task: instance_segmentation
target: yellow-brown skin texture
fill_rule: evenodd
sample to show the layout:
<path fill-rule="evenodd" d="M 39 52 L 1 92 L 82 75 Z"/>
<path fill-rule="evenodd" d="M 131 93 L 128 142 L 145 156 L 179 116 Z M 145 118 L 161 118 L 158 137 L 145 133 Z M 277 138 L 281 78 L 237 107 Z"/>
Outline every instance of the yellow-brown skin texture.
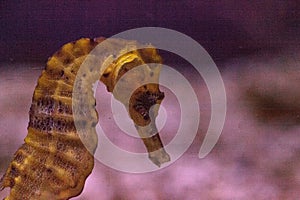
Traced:
<path fill-rule="evenodd" d="M 90 151 L 88 151 L 81 141 L 75 126 L 72 111 L 72 97 L 73 87 L 76 75 L 80 66 L 92 49 L 104 39 L 87 39 L 85 38 L 65 45 L 50 58 L 38 81 L 38 83 L 35 89 L 30 110 L 30 119 L 28 127 L 28 134 L 25 139 L 25 143 L 17 150 L 6 172 L 0 181 L 0 189 L 10 186 L 11 190 L 9 196 L 5 200 L 37 200 L 50 199 L 65 200 L 80 194 L 84 186 L 86 179 L 92 171 L 94 164 L 94 158 Z M 114 85 L 123 73 L 124 67 L 119 67 L 117 72 L 113 70 L 118 64 L 117 60 L 103 73 L 106 75 L 101 77 L 101 81 L 106 85 L 109 91 L 113 91 Z M 149 62 L 160 63 L 161 59 L 154 48 L 147 49 L 131 52 L 137 56 L 141 62 Z M 130 101 L 129 113 L 134 122 L 139 125 L 144 125 L 150 123 L 149 119 L 145 120 L 131 105 L 134 105 L 136 98 L 132 97 Z M 162 144 L 158 134 L 154 136 L 143 140 L 149 152 L 162 148 Z M 159 91 L 158 85 L 153 84 L 146 87 L 142 87 L 135 92 L 133 96 L 146 91 L 155 92 Z M 94 129 L 98 120 L 97 112 L 93 104 L 95 114 L 92 120 L 85 121 L 90 130 Z M 140 62 L 133 64 L 127 63 L 126 67 L 133 68 Z M 97 140 L 91 149 L 94 151 L 97 145 Z M 94 102 L 94 97 L 91 95 L 91 102 Z M 169 158 L 166 153 L 166 162 Z M 159 166 L 162 161 L 157 161 Z M 162 99 L 156 101 L 160 103 Z"/>

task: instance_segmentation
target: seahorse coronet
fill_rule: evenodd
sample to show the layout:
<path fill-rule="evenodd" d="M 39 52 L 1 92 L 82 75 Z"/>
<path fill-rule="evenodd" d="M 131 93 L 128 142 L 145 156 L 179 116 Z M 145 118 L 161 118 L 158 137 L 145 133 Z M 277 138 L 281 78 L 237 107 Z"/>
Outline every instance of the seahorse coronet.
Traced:
<path fill-rule="evenodd" d="M 88 62 L 88 58 L 96 58 L 97 46 L 106 39 L 100 38 L 93 39 L 84 38 L 66 44 L 49 58 L 46 65 L 40 76 L 32 98 L 32 102 L 29 113 L 28 135 L 24 138 L 25 143 L 15 152 L 6 172 L 0 181 L 0 190 L 10 186 L 10 194 L 4 200 L 35 200 L 49 199 L 66 200 L 79 195 L 83 189 L 86 179 L 92 171 L 94 164 L 93 153 L 97 147 L 97 135 L 95 129 L 98 119 L 98 114 L 95 108 L 96 103 L 91 86 L 94 78 L 100 79 L 106 86 L 108 91 L 112 92 L 119 79 L 128 71 L 140 65 L 150 63 L 156 63 L 159 67 L 148 72 L 142 76 L 159 76 L 160 66 L 162 60 L 155 48 L 149 45 L 137 50 L 138 42 L 114 39 L 108 45 L 106 54 L 101 61 L 102 68 L 98 68 L 102 76 L 98 77 L 92 71 L 100 66 L 90 66 L 89 74 L 80 74 L 83 78 L 78 81 L 78 74 L 84 62 Z M 130 98 L 130 102 L 122 102 L 122 97 L 114 95 L 119 101 L 128 106 L 129 114 L 135 124 L 140 135 L 144 136 L 148 129 L 146 125 L 150 125 L 150 129 L 156 130 L 155 122 L 149 118 L 150 107 L 155 104 L 160 104 L 164 97 L 163 93 L 159 89 L 159 84 L 149 84 L 137 88 Z M 149 137 L 141 137 L 149 153 L 150 160 L 158 166 L 171 159 L 164 149 L 158 133 Z M 117 56 L 109 54 L 110 49 L 114 49 L 114 45 L 125 46 L 118 52 Z M 87 104 L 81 109 L 75 110 L 74 103 Z M 75 92 L 74 87 L 79 87 L 79 95 Z M 83 140 L 88 140 L 88 147 Z M 152 115 L 157 116 L 156 109 Z M 84 78 L 88 75 L 93 78 Z M 136 77 L 142 77 L 138 73 Z"/>

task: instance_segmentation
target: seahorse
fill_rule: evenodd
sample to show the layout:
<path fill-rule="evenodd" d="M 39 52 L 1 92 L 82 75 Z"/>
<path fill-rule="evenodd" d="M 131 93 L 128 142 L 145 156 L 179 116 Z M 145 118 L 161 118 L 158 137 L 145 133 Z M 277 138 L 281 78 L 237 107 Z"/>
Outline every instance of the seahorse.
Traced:
<path fill-rule="evenodd" d="M 89 63 L 89 57 L 97 58 L 97 46 L 109 40 L 102 38 L 83 38 L 73 42 L 67 43 L 51 57 L 48 60 L 35 88 L 29 113 L 28 133 L 24 140 L 25 141 L 16 152 L 0 182 L 0 190 L 10 186 L 10 194 L 4 200 L 54 199 L 65 200 L 80 195 L 83 189 L 86 179 L 92 171 L 94 164 L 93 154 L 97 146 L 97 136 L 95 127 L 98 122 L 98 114 L 95 108 L 96 101 L 93 95 L 92 85 L 95 77 L 106 85 L 108 91 L 113 93 L 115 97 L 125 105 L 132 120 L 147 149 L 150 161 L 159 166 L 164 162 L 168 162 L 170 158 L 164 148 L 161 140 L 157 131 L 154 120 L 157 114 L 158 109 L 149 109 L 155 104 L 160 105 L 165 95 L 159 89 L 159 83 L 148 83 L 137 88 L 126 103 L 122 96 L 113 92 L 119 79 L 129 71 L 143 64 L 153 63 L 157 66 L 153 68 L 147 67 L 148 71 L 143 70 L 128 82 L 121 85 L 134 84 L 137 79 L 153 78 L 158 80 L 162 59 L 155 48 L 151 45 L 147 45 L 143 48 L 138 48 L 138 42 L 119 39 L 110 40 L 105 47 L 105 52 L 99 62 L 99 66 L 94 63 Z M 87 71 L 79 72 L 83 65 L 88 65 Z M 117 55 L 109 55 L 112 49 L 118 52 Z M 98 70 L 100 77 L 96 76 Z M 79 106 L 86 103 L 86 106 Z"/>

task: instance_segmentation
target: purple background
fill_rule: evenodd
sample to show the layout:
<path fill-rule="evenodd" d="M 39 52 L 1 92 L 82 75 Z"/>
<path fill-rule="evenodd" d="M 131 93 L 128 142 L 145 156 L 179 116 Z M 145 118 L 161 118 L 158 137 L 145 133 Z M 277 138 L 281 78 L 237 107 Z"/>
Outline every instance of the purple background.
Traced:
<path fill-rule="evenodd" d="M 162 2 L 150 1 L 146 2 L 88 1 L 83 2 L 75 1 L 32 1 L 28 2 L 0 1 L 0 177 L 5 171 L 15 151 L 19 148 L 27 134 L 28 117 L 33 91 L 47 59 L 65 43 L 84 37 L 109 36 L 132 28 L 146 26 L 157 26 L 174 29 L 190 36 L 198 41 L 207 50 L 219 67 L 225 86 L 227 98 L 227 114 L 225 124 L 220 138 L 213 150 L 205 159 L 198 159 L 198 151 L 207 130 L 210 118 L 210 97 L 204 81 L 190 65 L 179 63 L 177 70 L 190 81 L 198 97 L 201 115 L 199 128 L 194 142 L 183 156 L 170 166 L 156 172 L 144 174 L 132 174 L 116 171 L 96 161 L 92 174 L 88 178 L 82 194 L 73 200 L 116 199 L 173 199 L 178 200 L 187 199 L 196 200 L 200 199 L 219 200 L 235 199 L 248 200 L 256 199 L 289 200 L 300 199 L 300 142 L 299 138 L 300 126 L 300 95 L 299 91 L 300 79 L 300 47 L 299 43 L 300 23 L 300 4 L 296 1 L 247 1 L 171 1 Z M 114 125 L 113 115 L 110 106 L 110 95 L 102 84 L 97 93 L 97 108 L 100 118 L 99 123 L 105 130 L 110 140 L 122 148 L 135 152 L 146 151 L 141 141 L 127 136 Z M 165 90 L 166 96 L 163 102 L 168 116 L 166 124 L 161 132 L 162 139 L 165 145 L 173 139 L 179 125 L 180 109 L 174 97 Z M 8 195 L 9 189 L 0 192 L 0 199 Z M 174 80 L 174 87 L 181 87 L 180 82 Z M 167 57 L 166 65 L 171 59 Z"/>
<path fill-rule="evenodd" d="M 0 36 L 0 61 L 45 61 L 64 43 L 84 37 L 96 37 L 101 36 L 108 37 L 119 32 L 138 27 L 149 26 L 156 26 L 174 29 L 190 36 L 199 42 L 208 51 L 215 61 L 236 57 L 266 49 L 276 49 L 286 46 L 299 44 L 299 3 L 292 1 L 240 1 L 195 1 L 191 0 L 185 1 L 115 1 L 66 1 L 19 1 L 0 1 Z"/>

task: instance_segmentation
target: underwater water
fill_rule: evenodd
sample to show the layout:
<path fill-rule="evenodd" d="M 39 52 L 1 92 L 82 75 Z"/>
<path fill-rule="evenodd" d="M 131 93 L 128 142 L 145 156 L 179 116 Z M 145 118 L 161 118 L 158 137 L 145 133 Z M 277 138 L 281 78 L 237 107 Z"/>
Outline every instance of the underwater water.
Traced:
<path fill-rule="evenodd" d="M 298 86 L 300 82 L 300 62 L 295 51 L 286 50 L 285 54 L 257 55 L 237 58 L 221 63 L 222 67 L 221 73 L 225 86 L 227 98 L 227 112 L 224 127 L 218 142 L 210 154 L 203 159 L 199 159 L 198 153 L 208 126 L 210 118 L 210 97 L 204 81 L 198 77 L 186 66 L 182 72 L 192 84 L 197 95 L 200 107 L 200 124 L 197 135 L 188 150 L 175 162 L 169 166 L 153 172 L 137 174 L 122 172 L 111 168 L 98 161 L 95 162 L 94 170 L 87 180 L 82 195 L 71 199 L 77 200 L 110 199 L 243 199 L 297 199 L 300 195 L 300 142 L 299 138 L 300 124 L 300 96 L 298 92 Z M 0 138 L 0 173 L 3 174 L 13 154 L 22 143 L 27 133 L 28 113 L 34 88 L 37 80 L 43 67 L 43 63 L 1 63 L 0 70 L 0 125 L 1 131 Z M 110 108 L 110 102 L 111 96 L 103 86 L 98 86 L 96 94 L 100 124 L 108 138 L 119 147 L 134 152 L 145 152 L 143 145 L 139 139 L 133 139 L 127 135 L 114 124 L 113 114 Z M 163 87 L 166 96 L 163 104 L 167 118 L 160 134 L 164 143 L 169 143 L 175 135 L 180 121 L 180 108 L 176 99 L 172 93 Z M 10 190 L 6 189 L 0 193 L 0 198 L 5 197 Z M 174 83 L 174 87 L 180 87 L 180 82 Z"/>

